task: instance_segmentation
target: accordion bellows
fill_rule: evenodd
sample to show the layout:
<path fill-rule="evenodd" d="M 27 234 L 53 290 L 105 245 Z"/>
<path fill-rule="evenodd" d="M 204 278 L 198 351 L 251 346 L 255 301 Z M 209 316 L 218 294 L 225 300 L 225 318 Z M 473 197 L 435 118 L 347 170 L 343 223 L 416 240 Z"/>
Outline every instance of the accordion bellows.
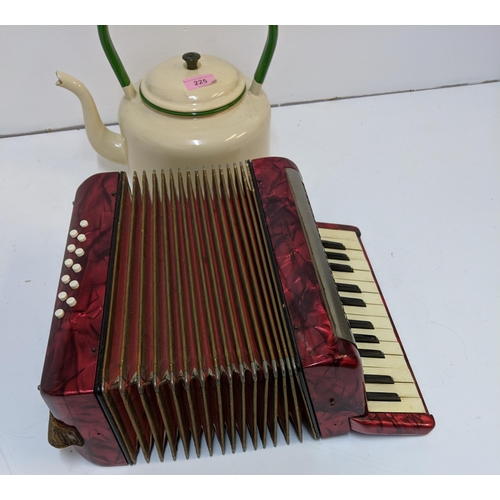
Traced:
<path fill-rule="evenodd" d="M 302 412 L 310 418 L 292 353 L 291 339 L 285 333 L 287 326 L 254 194 L 245 169 L 231 168 L 226 170 L 206 170 L 189 175 L 153 177 L 152 190 L 148 188 L 146 176 L 142 177 L 142 191 L 135 176 L 132 195 L 127 194 L 127 181 L 123 177 L 122 218 L 118 229 L 116 271 L 110 312 L 108 337 L 103 358 L 102 395 L 118 427 L 128 453 L 134 462 L 138 441 L 148 461 L 153 440 L 162 460 L 167 440 L 171 454 L 175 459 L 179 437 L 187 457 L 191 438 L 198 455 L 202 434 L 211 453 L 215 437 L 225 452 L 226 434 L 233 450 L 238 435 L 245 450 L 248 429 L 254 448 L 259 435 L 265 446 L 268 428 L 275 443 L 279 424 L 288 440 L 290 419 L 301 437 Z"/>

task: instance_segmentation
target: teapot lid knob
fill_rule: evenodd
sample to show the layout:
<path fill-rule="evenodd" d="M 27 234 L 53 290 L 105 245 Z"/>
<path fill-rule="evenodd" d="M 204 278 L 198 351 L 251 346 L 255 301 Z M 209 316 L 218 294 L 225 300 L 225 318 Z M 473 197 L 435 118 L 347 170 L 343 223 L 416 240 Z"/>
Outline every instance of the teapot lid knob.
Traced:
<path fill-rule="evenodd" d="M 193 52 L 186 52 L 182 57 L 183 60 L 186 61 L 188 70 L 193 70 L 198 68 L 198 61 L 201 57 L 199 53 Z"/>

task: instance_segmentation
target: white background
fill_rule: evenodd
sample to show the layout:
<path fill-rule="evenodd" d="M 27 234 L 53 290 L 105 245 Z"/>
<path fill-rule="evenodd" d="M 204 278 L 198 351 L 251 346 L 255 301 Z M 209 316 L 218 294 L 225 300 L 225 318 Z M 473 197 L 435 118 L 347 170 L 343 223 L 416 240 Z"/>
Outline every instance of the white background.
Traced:
<path fill-rule="evenodd" d="M 272 105 L 434 88 L 451 85 L 478 83 L 498 79 L 500 74 L 498 51 L 500 44 L 500 26 L 281 26 L 274 58 L 265 81 L 264 88 Z M 0 95 L 0 136 L 21 134 L 82 125 L 83 121 L 79 102 L 70 92 L 55 86 L 55 71 L 63 71 L 82 81 L 92 93 L 105 123 L 116 123 L 118 106 L 123 93 L 100 45 L 95 26 L 5 26 L 0 28 L 0 62 L 2 91 Z M 136 82 L 162 60 L 191 51 L 216 55 L 232 63 L 248 76 L 253 76 L 266 40 L 267 27 L 261 26 L 110 26 L 112 39 L 132 82 Z"/>
<path fill-rule="evenodd" d="M 498 46 L 499 27 L 323 27 L 284 27 L 265 87 L 273 104 L 354 96 L 364 97 L 273 108 L 271 154 L 291 158 L 300 168 L 317 220 L 357 225 L 362 237 L 436 427 L 428 436 L 407 438 L 362 436 L 354 433 L 314 442 L 308 435 L 301 444 L 293 437 L 291 444 L 230 455 L 176 460 L 116 468 L 97 468 L 70 449 L 56 451 L 45 442 L 48 411 L 36 390 L 40 377 L 74 192 L 82 181 L 97 170 L 97 159 L 81 129 L 0 139 L 0 375 L 0 474 L 167 474 L 496 474 L 500 473 L 499 304 L 499 284 L 500 95 Z M 90 86 L 106 122 L 114 122 L 121 91 L 97 44 L 95 28 L 2 27 L 0 125 L 4 136 L 81 125 L 79 103 L 73 95 L 54 86 L 56 68 L 73 74 Z M 241 37 L 237 28 L 199 27 L 163 28 L 112 27 L 114 39 L 130 75 L 138 79 L 157 59 L 191 50 L 206 51 L 226 58 L 251 75 L 265 38 L 264 27 L 247 27 Z M 325 490 L 305 489 L 310 495 L 334 494 L 337 489 L 327 482 Z M 247 481 L 241 487 L 243 495 L 260 490 Z M 159 39 L 177 39 L 158 50 Z M 183 487 L 197 490 L 199 484 L 187 481 Z M 404 92 L 450 85 L 447 89 Z M 222 495 L 236 490 L 219 486 Z M 193 46 L 176 40 L 197 40 Z M 366 97 L 387 91 L 395 94 Z"/>

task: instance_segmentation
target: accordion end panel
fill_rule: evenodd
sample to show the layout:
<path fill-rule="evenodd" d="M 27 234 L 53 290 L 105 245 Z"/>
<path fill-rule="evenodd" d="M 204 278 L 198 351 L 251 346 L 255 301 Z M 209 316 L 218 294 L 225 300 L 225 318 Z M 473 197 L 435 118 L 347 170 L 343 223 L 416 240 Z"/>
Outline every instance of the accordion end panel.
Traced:
<path fill-rule="evenodd" d="M 333 310 L 326 305 L 325 294 L 317 270 L 318 264 L 326 264 L 325 256 L 313 257 L 315 239 L 319 242 L 319 237 L 309 204 L 296 166 L 288 160 L 281 158 L 266 158 L 252 161 L 252 163 L 263 209 L 290 318 L 296 350 L 304 378 L 305 386 L 321 436 L 326 437 L 347 433 L 350 429 L 349 418 L 365 414 L 366 410 L 362 365 L 357 349 L 351 338 L 344 314 L 340 309 L 336 317 L 332 317 Z M 346 338 L 340 337 L 342 321 L 345 326 Z M 312 234 L 307 235 L 307 223 Z M 303 197 L 302 207 L 296 209 Z"/>
<path fill-rule="evenodd" d="M 98 465 L 126 465 L 127 461 L 103 412 L 94 392 L 96 369 L 99 352 L 101 327 L 103 321 L 115 210 L 119 178 L 118 174 L 98 174 L 86 180 L 77 191 L 58 289 L 54 313 L 40 387 L 41 394 L 51 413 L 49 424 L 49 441 L 57 447 L 74 445 L 76 450 L 89 461 Z M 90 266 L 93 272 L 86 272 Z"/>
<path fill-rule="evenodd" d="M 323 363 L 303 367 L 310 396 L 313 403 L 321 435 L 324 438 L 348 433 L 351 429 L 350 423 L 352 418 L 365 413 L 366 406 L 361 362 L 357 351 L 349 342 L 342 339 L 337 339 L 335 348 L 325 345 L 324 350 L 335 351 L 335 355 L 331 355 Z"/>

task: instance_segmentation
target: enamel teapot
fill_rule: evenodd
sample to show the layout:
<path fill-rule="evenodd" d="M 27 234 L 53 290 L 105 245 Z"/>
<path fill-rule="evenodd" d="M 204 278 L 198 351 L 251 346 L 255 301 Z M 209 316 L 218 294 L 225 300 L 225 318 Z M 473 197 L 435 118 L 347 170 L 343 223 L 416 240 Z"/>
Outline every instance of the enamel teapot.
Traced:
<path fill-rule="evenodd" d="M 222 59 L 213 56 L 192 52 L 166 60 L 158 65 L 136 84 L 132 84 L 114 47 L 107 26 L 98 26 L 98 32 L 102 47 L 125 94 L 120 103 L 118 116 L 120 133 L 116 133 L 105 127 L 98 113 L 94 100 L 84 85 L 74 77 L 58 71 L 56 84 L 73 92 L 81 101 L 86 131 L 90 143 L 99 155 L 114 162 L 127 165 L 129 173 L 145 171 L 149 174 L 168 169 L 181 170 L 231 164 L 269 155 L 270 125 L 270 103 L 261 88 L 275 50 L 278 32 L 277 26 L 269 26 L 266 43 L 252 82 L 245 78 L 237 68 Z"/>

